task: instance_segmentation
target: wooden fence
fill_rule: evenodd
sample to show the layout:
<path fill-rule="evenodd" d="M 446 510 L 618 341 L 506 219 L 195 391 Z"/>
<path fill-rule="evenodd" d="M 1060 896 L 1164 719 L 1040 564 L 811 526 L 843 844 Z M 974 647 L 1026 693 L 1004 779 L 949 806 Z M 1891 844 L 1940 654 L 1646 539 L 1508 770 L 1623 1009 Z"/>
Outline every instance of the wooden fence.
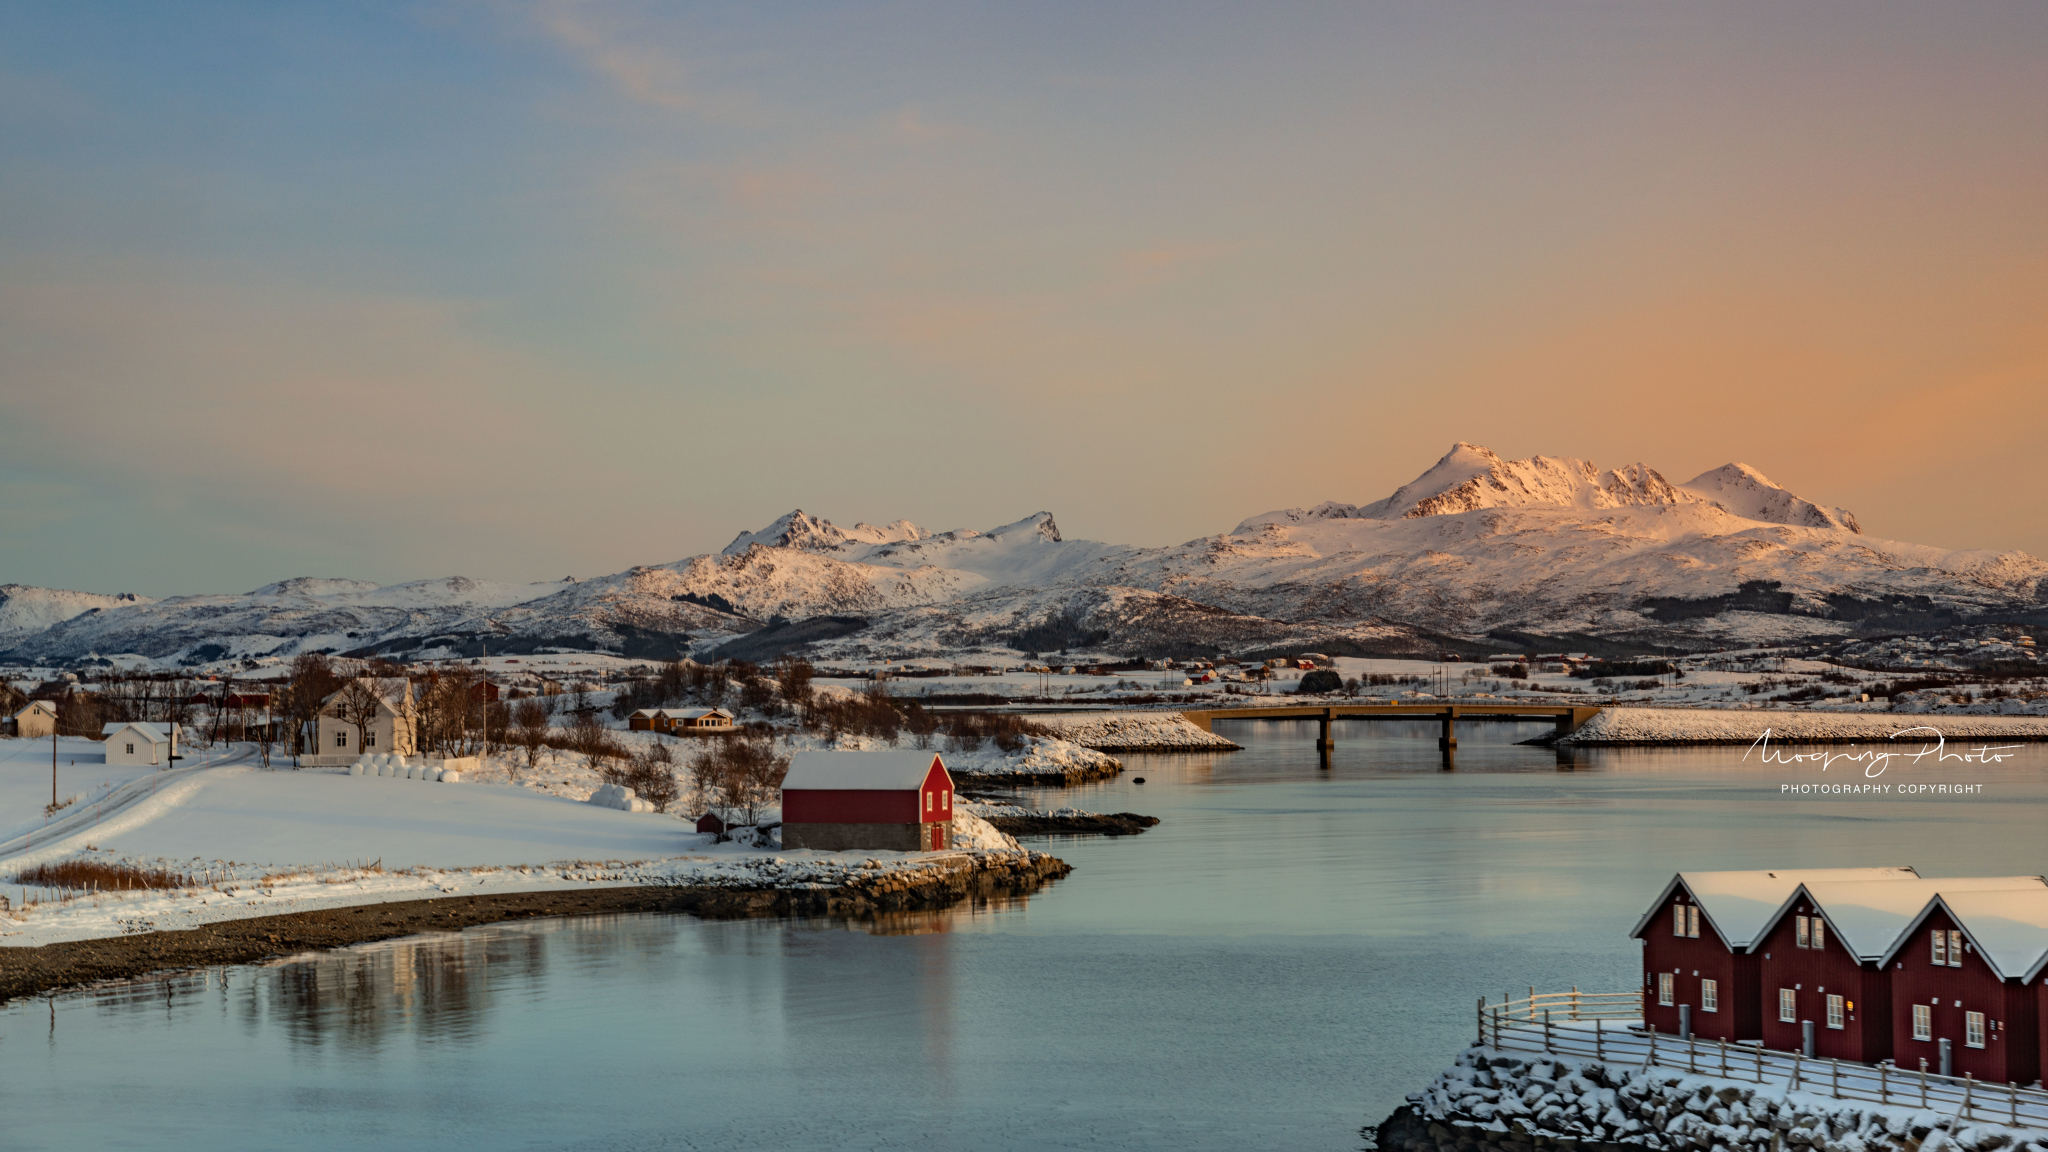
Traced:
<path fill-rule="evenodd" d="M 1550 1054 L 1652 1066 L 1857 1101 L 1924 1108 L 1965 1120 L 2005 1123 L 2015 1127 L 2048 1128 L 2048 1091 L 1900 1069 L 1883 1062 L 1875 1066 L 1764 1049 L 1760 1044 L 1683 1039 L 1646 1030 L 1641 1023 L 1641 993 L 1582 993 L 1575 988 L 1569 992 L 1536 993 L 1491 1004 L 1481 997 L 1477 1009 L 1478 1044 L 1501 1051 Z"/>

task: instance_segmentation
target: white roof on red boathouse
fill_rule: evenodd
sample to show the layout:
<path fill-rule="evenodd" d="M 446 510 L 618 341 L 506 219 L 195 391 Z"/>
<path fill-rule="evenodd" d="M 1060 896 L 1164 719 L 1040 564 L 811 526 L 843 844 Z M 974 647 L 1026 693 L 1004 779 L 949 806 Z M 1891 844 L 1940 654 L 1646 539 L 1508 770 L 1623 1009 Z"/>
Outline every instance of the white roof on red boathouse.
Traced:
<path fill-rule="evenodd" d="M 2015 876 L 1873 881 L 1810 881 L 1799 887 L 1819 909 L 1841 943 L 1860 960 L 1878 961 L 1883 959 L 1936 895 L 1956 895 L 1998 891 L 2033 890 L 2048 896 L 2048 883 L 2039 876 Z M 1801 894 L 1796 891 L 1787 906 Z"/>
<path fill-rule="evenodd" d="M 2048 887 L 2037 889 L 1942 892 L 1914 919 L 1883 959 L 1888 965 L 1902 950 L 1928 914 L 1938 907 L 1945 910 L 2000 978 L 2032 979 L 2048 966 Z"/>
<path fill-rule="evenodd" d="M 1913 867 L 1894 867 L 1698 872 L 1679 872 L 1667 883 L 1629 935 L 1641 936 L 1658 910 L 1681 883 L 1693 896 L 1707 919 L 1731 950 L 1747 950 L 1802 882 L 1919 880 Z"/>
<path fill-rule="evenodd" d="M 926 751 L 806 751 L 795 754 L 782 785 L 784 790 L 918 790 L 934 766 L 944 767 L 937 753 Z"/>

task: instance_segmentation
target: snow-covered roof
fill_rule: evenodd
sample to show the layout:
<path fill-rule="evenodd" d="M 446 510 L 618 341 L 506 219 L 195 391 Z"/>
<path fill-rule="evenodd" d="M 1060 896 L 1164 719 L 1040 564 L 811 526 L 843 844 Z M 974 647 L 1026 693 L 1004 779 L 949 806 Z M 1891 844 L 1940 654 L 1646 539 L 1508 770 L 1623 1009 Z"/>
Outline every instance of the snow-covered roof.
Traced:
<path fill-rule="evenodd" d="M 782 786 L 784 790 L 915 790 L 921 787 L 934 765 L 944 768 L 937 753 L 922 751 L 885 751 L 806 751 L 795 754 Z"/>
<path fill-rule="evenodd" d="M 125 730 L 132 730 L 140 737 L 150 743 L 159 744 L 168 742 L 171 737 L 154 724 L 139 722 L 109 722 L 103 725 L 103 737 L 111 738 Z M 177 730 L 177 725 L 171 725 L 172 730 Z"/>
<path fill-rule="evenodd" d="M 46 700 L 34 700 L 13 715 L 18 718 L 27 713 L 39 710 L 47 712 L 53 716 L 57 714 L 57 710 L 54 704 Z"/>
<path fill-rule="evenodd" d="M 2032 979 L 2048 966 L 2048 885 L 2041 888 L 1946 892 L 1937 895 L 1909 924 L 1882 960 L 1888 965 L 1936 907 L 1945 910 L 2000 978 Z"/>
<path fill-rule="evenodd" d="M 714 715 L 722 716 L 729 720 L 733 718 L 733 714 L 722 708 L 695 707 L 679 709 L 664 709 L 658 710 L 660 714 L 676 719 L 699 719 Z"/>
<path fill-rule="evenodd" d="M 1991 891 L 2038 890 L 2048 895 L 2048 883 L 2039 876 L 2012 876 L 1870 881 L 1815 881 L 1803 883 L 1785 903 L 1789 908 L 1804 893 L 1818 907 L 1838 940 L 1859 960 L 1882 961 L 1937 894 L 1955 895 Z"/>
<path fill-rule="evenodd" d="M 1747 950 L 1770 922 L 1801 883 L 1827 881 L 1918 880 L 1918 875 L 1911 867 L 1880 867 L 1874 868 L 1796 869 L 1678 873 L 1667 883 L 1630 932 L 1631 937 L 1641 936 L 1657 911 L 1681 883 L 1701 908 L 1703 915 L 1731 950 Z"/>

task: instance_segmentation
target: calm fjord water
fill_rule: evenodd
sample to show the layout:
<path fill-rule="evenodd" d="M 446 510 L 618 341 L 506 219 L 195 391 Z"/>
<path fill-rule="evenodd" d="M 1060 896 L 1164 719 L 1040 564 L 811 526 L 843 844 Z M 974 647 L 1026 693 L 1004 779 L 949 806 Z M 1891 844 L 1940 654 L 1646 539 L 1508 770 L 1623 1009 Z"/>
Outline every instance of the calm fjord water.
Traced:
<path fill-rule="evenodd" d="M 1984 793 L 1959 797 L 1785 797 L 1782 783 L 1862 783 L 1859 767 L 1743 763 L 1742 749 L 1625 750 L 1564 755 L 1508 743 L 1542 729 L 1500 725 L 1462 733 L 1455 771 L 1443 772 L 1427 725 L 1343 729 L 1333 769 L 1317 768 L 1311 724 L 1247 723 L 1231 729 L 1248 750 L 1224 756 L 1132 756 L 1118 781 L 1035 795 L 1040 803 L 1156 813 L 1165 823 L 1138 838 L 1037 841 L 1076 865 L 1073 877 L 1025 901 L 867 925 L 619 916 L 507 925 L 98 989 L 0 1008 L 0 1145 L 9 1149 L 542 1148 L 643 1149 L 1344 1149 L 1470 1040 L 1475 997 L 1530 986 L 1632 989 L 1638 949 L 1625 934 L 1662 882 L 1676 869 L 1913 863 L 1926 875 L 2036 873 L 2047 867 L 2048 748 L 2025 747 L 2004 763 L 1894 766 L 1878 783 L 1983 783 Z"/>

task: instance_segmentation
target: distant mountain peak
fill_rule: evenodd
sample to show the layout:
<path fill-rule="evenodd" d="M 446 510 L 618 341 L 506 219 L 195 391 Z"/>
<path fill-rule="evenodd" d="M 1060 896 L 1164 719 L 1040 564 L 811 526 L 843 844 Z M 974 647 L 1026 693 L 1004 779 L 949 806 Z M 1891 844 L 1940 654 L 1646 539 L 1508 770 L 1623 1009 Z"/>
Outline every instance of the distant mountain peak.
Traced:
<path fill-rule="evenodd" d="M 1800 498 L 1773 482 L 1758 470 L 1742 463 L 1730 463 L 1701 474 L 1679 487 L 1719 504 L 1734 514 L 1747 519 L 1809 527 L 1840 529 L 1861 535 L 1862 530 L 1855 516 L 1846 509 L 1824 507 Z"/>

